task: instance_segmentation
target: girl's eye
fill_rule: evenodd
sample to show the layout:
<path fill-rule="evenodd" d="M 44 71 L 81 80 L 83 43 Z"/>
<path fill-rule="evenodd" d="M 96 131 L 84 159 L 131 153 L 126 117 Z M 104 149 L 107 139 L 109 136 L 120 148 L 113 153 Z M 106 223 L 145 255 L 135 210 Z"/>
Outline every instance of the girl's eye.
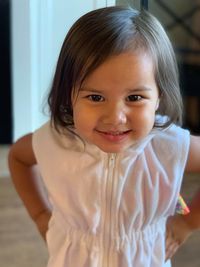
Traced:
<path fill-rule="evenodd" d="M 88 99 L 94 102 L 100 102 L 104 101 L 104 98 L 100 95 L 91 95 L 87 96 Z"/>
<path fill-rule="evenodd" d="M 131 95 L 127 97 L 127 101 L 132 102 L 139 101 L 143 98 L 141 96 L 137 95 Z"/>

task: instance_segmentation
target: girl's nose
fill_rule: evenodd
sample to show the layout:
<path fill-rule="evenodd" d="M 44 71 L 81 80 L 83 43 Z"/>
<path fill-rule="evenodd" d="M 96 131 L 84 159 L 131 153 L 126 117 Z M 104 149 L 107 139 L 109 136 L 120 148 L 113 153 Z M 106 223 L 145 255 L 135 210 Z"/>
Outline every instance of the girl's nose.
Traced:
<path fill-rule="evenodd" d="M 123 107 L 117 106 L 119 107 L 113 106 L 112 106 L 107 109 L 104 110 L 104 114 L 102 120 L 104 124 L 108 124 L 114 126 L 124 124 L 128 123 L 127 122 L 127 113 Z"/>

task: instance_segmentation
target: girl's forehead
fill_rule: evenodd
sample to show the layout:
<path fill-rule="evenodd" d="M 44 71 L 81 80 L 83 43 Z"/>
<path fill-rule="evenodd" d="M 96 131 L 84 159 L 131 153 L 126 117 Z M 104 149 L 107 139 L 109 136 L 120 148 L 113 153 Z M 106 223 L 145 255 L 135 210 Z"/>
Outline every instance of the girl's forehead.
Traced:
<path fill-rule="evenodd" d="M 105 77 L 109 76 L 113 73 L 119 80 L 121 75 L 127 74 L 127 77 L 130 76 L 138 77 L 141 76 L 136 73 L 137 72 L 144 75 L 144 73 L 148 65 L 148 70 L 151 70 L 153 80 L 155 76 L 155 61 L 150 51 L 142 46 L 141 48 L 125 50 L 120 53 L 116 54 L 112 54 L 107 57 L 97 66 L 95 66 L 95 62 L 90 63 L 85 65 L 80 74 L 78 79 L 82 79 L 79 77 L 83 77 L 82 81 L 76 83 L 76 84 L 72 89 L 72 94 L 77 94 L 80 89 L 91 80 L 95 81 L 100 75 L 100 80 L 105 81 Z M 126 71 L 123 70 L 126 69 Z M 133 71 L 133 73 L 130 72 Z"/>
<path fill-rule="evenodd" d="M 107 60 L 98 67 L 89 75 L 85 79 L 81 86 L 76 88 L 76 94 L 80 91 L 85 91 L 98 93 L 101 92 L 107 92 L 111 91 L 116 92 L 116 91 L 124 93 L 125 92 L 131 92 L 132 90 L 136 90 L 139 92 L 143 91 L 155 90 L 157 91 L 154 72 L 154 65 L 152 59 L 145 53 L 124 53 L 112 57 Z"/>
<path fill-rule="evenodd" d="M 116 54 L 111 54 L 96 67 L 93 70 L 89 75 L 93 72 L 103 68 L 110 67 L 112 68 L 115 67 L 119 66 L 125 63 L 130 64 L 130 66 L 137 64 L 142 61 L 143 62 L 144 60 L 150 62 L 154 68 L 155 62 L 155 55 L 153 55 L 151 51 L 142 47 L 141 48 L 125 50 L 120 53 Z"/>
<path fill-rule="evenodd" d="M 109 78 L 111 75 L 117 79 L 121 77 L 134 75 L 135 77 L 133 78 L 137 78 L 136 74 L 140 74 L 139 77 L 142 75 L 145 79 L 145 77 L 141 74 L 146 72 L 146 70 L 150 71 L 154 76 L 154 62 L 152 58 L 149 54 L 150 53 L 142 52 L 128 52 L 124 53 L 120 53 L 122 54 L 112 56 L 107 59 L 103 62 L 88 75 L 87 76 L 84 82 L 84 83 L 90 80 L 94 77 L 95 78 L 102 75 Z M 118 73 L 119 77 L 117 75 Z"/>

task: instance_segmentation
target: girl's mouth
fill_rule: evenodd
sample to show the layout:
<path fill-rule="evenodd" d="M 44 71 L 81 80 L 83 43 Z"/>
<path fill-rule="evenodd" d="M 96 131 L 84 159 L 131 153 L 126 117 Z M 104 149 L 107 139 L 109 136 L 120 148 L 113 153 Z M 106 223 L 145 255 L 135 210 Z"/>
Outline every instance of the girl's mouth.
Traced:
<path fill-rule="evenodd" d="M 95 131 L 99 134 L 105 139 L 109 141 L 116 142 L 122 141 L 127 138 L 131 131 L 132 130 L 122 131 L 101 131 L 97 130 Z"/>

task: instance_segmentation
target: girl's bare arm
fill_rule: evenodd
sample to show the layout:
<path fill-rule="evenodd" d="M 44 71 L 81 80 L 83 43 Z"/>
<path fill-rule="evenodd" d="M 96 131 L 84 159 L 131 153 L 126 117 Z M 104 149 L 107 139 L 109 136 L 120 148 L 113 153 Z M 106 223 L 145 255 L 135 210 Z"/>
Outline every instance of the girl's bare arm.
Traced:
<path fill-rule="evenodd" d="M 183 215 L 177 214 L 169 218 L 167 223 L 166 246 L 166 260 L 172 257 L 181 244 L 185 242 L 190 235 L 192 233 L 196 230 L 200 230 L 200 186 L 199 188 L 193 198 L 189 205 L 190 211 L 187 215 Z M 187 162 L 185 172 L 190 173 L 199 173 L 199 179 L 200 177 L 200 137 L 195 136 L 191 136 L 190 148 Z"/>
<path fill-rule="evenodd" d="M 51 210 L 42 184 L 40 174 L 38 170 L 36 159 L 32 147 L 32 134 L 29 134 L 19 139 L 16 143 L 14 143 L 11 147 L 8 158 L 8 162 L 11 175 L 14 185 L 28 212 L 31 217 L 36 224 L 44 239 L 45 237 L 48 226 L 48 222 L 50 218 L 51 214 Z"/>
<path fill-rule="evenodd" d="M 200 178 L 200 136 L 191 136 L 191 138 L 190 149 L 187 163 L 185 171 L 189 173 L 198 173 Z M 200 179 L 199 180 L 199 187 L 190 204 L 189 203 L 190 213 L 186 216 L 184 216 L 184 218 L 189 227 L 193 230 L 195 230 L 200 229 Z"/>

